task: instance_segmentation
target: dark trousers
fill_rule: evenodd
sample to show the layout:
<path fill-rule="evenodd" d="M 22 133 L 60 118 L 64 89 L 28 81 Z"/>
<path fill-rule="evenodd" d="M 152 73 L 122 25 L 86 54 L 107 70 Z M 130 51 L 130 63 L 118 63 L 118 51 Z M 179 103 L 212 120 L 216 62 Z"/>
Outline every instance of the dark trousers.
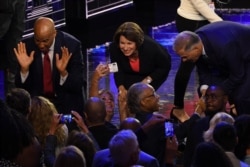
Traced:
<path fill-rule="evenodd" d="M 189 62 L 181 62 L 175 77 L 174 88 L 174 105 L 183 108 L 184 106 L 184 99 L 185 93 L 190 76 L 195 66 L 195 63 Z M 186 30 L 190 31 L 194 31 L 203 26 L 209 23 L 207 20 L 202 21 L 190 20 L 183 17 L 177 14 L 176 19 L 176 27 L 178 32 L 181 32 Z"/>

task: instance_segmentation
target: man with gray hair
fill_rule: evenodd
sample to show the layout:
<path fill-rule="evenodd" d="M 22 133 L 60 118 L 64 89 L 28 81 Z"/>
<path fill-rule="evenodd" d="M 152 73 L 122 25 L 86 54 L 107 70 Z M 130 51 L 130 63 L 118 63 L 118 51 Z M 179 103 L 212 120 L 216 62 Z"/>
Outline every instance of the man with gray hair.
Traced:
<path fill-rule="evenodd" d="M 250 103 L 250 93 L 249 89 L 250 81 L 250 77 L 246 77 L 250 75 L 250 49 L 248 45 L 250 37 L 250 28 L 239 23 L 228 21 L 220 21 L 202 27 L 194 32 L 186 31 L 179 33 L 174 41 L 173 48 L 181 58 L 183 62 L 190 61 L 195 62 L 198 70 L 201 95 L 204 95 L 206 88 L 210 85 L 220 85 L 229 94 L 230 104 L 235 104 L 238 114 L 249 113 Z"/>
<path fill-rule="evenodd" d="M 135 165 L 139 159 L 139 153 L 140 151 L 138 143 L 137 138 L 133 131 L 129 130 L 121 130 L 115 135 L 113 137 L 110 141 L 109 143 L 109 147 L 111 155 L 112 158 L 115 166 L 121 167 L 125 167 Z"/>

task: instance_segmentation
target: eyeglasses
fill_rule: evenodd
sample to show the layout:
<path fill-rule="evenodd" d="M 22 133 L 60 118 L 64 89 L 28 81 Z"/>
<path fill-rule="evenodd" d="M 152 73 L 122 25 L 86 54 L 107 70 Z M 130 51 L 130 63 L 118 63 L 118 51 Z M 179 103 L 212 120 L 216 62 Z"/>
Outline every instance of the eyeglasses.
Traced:
<path fill-rule="evenodd" d="M 214 101 L 214 100 L 218 100 L 218 98 L 225 96 L 223 95 L 217 95 L 211 94 L 213 95 L 206 95 L 203 97 L 205 101 L 209 100 L 210 99 Z"/>

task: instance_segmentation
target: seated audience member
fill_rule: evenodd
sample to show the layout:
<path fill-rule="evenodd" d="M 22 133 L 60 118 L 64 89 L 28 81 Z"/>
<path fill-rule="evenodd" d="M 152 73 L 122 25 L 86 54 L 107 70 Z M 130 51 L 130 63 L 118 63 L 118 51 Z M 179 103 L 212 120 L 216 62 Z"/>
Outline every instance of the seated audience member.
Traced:
<path fill-rule="evenodd" d="M 74 130 L 72 131 L 71 131 L 67 140 L 66 145 L 66 146 L 73 145 L 77 147 L 83 152 L 86 162 L 86 167 L 92 167 L 92 162 L 95 154 L 97 150 L 96 149 L 94 143 L 90 137 L 86 134 L 85 133 Z"/>
<path fill-rule="evenodd" d="M 24 89 L 20 88 L 13 88 L 7 93 L 6 100 L 7 105 L 12 108 L 21 113 L 27 118 L 30 111 L 31 100 L 31 96 L 30 96 L 29 92 Z"/>
<path fill-rule="evenodd" d="M 109 149 L 104 149 L 97 152 L 96 153 L 94 157 L 93 163 L 93 167 L 104 167 L 111 166 L 113 165 L 113 161 Z M 139 155 L 139 159 L 136 165 L 140 165 L 144 167 L 159 167 L 159 165 L 158 160 L 157 160 L 152 156 L 140 150 Z M 139 121 L 135 118 L 131 117 L 129 117 L 127 118 L 121 122 L 120 126 L 120 130 L 129 130 L 129 129 L 135 132 L 136 131 L 141 127 L 141 125 Z"/>
<path fill-rule="evenodd" d="M 48 98 L 55 106 L 58 112 L 64 114 L 70 114 L 71 109 L 80 113 L 83 111 L 84 97 L 84 87 L 87 85 L 84 77 L 84 67 L 81 43 L 78 39 L 67 33 L 56 29 L 54 22 L 51 18 L 45 17 L 39 17 L 34 24 L 34 36 L 24 41 L 26 42 L 20 42 L 14 50 L 19 66 L 15 81 L 17 87 L 23 88 L 29 92 L 33 98 L 33 96 L 42 96 Z"/>
<path fill-rule="evenodd" d="M 234 167 L 249 167 L 247 164 L 241 161 L 235 156 L 234 151 L 235 147 L 237 143 L 237 134 L 234 125 L 226 123 L 227 122 L 219 122 L 215 127 L 213 133 L 213 138 L 214 142 L 218 143 L 224 150 L 226 154 L 229 158 L 233 166 Z"/>
<path fill-rule="evenodd" d="M 87 167 L 84 155 L 80 149 L 75 146 L 67 146 L 63 148 L 62 149 L 57 157 L 55 161 L 54 167 Z"/>
<path fill-rule="evenodd" d="M 33 129 L 25 117 L 20 113 L 10 108 L 0 99 L 0 133 L 3 135 L 0 135 L 0 166 L 3 167 L 42 167 L 41 155 L 42 155 L 40 144 L 37 139 Z"/>
<path fill-rule="evenodd" d="M 35 131 L 35 133 L 44 151 L 47 142 L 48 138 L 51 138 L 51 140 L 56 140 L 56 144 L 55 151 L 52 151 L 56 156 L 61 148 L 65 145 L 66 140 L 68 136 L 68 130 L 66 125 L 64 124 L 60 124 L 59 126 L 59 120 L 60 122 L 61 115 L 59 115 L 54 105 L 47 99 L 43 97 L 39 96 L 36 96 L 32 98 L 31 107 L 31 111 L 28 117 L 28 119 Z M 47 158 L 51 158 L 45 155 L 45 163 L 48 167 L 48 163 L 53 165 L 53 158 L 52 160 L 48 160 Z"/>
<path fill-rule="evenodd" d="M 201 142 L 203 143 L 199 143 L 196 148 L 194 154 L 192 167 L 233 167 L 233 166 L 230 160 L 227 156 L 223 149 L 217 144 L 212 142 Z"/>
<path fill-rule="evenodd" d="M 133 117 L 128 117 L 124 119 L 120 124 L 120 130 L 124 130 L 129 129 L 135 132 L 140 128 L 141 128 L 141 124 L 139 120 Z"/>
<path fill-rule="evenodd" d="M 109 140 L 113 137 L 113 135 L 117 133 L 118 129 L 112 124 L 111 123 L 106 121 L 105 119 L 106 115 L 106 108 L 104 103 L 100 98 L 96 97 L 90 97 L 86 102 L 84 111 L 86 118 L 85 120 L 89 130 L 92 134 L 96 140 L 101 150 L 102 149 L 108 148 L 108 144 Z"/>
<path fill-rule="evenodd" d="M 238 138 L 238 142 L 235 149 L 235 155 L 242 161 L 250 165 L 250 115 L 244 114 L 243 114 L 239 116 L 235 119 L 235 123 L 234 125 L 236 129 Z"/>
<path fill-rule="evenodd" d="M 130 130 L 122 130 L 117 133 L 117 134 L 113 136 L 109 143 L 109 148 L 110 152 L 114 165 L 114 166 L 121 167 L 126 167 L 131 166 L 136 164 L 139 159 L 139 155 L 140 149 L 139 151 L 139 146 L 136 135 Z"/>
<path fill-rule="evenodd" d="M 114 96 L 109 90 L 103 89 L 100 90 L 99 87 L 99 82 L 101 78 L 109 74 L 109 70 L 108 66 L 103 64 L 99 64 L 96 68 L 93 74 L 92 74 L 90 87 L 89 92 L 89 97 L 98 97 L 102 99 L 105 103 L 106 109 L 106 116 L 105 120 L 108 122 L 110 122 L 112 119 L 114 114 L 114 110 L 115 104 Z"/>
<path fill-rule="evenodd" d="M 225 112 L 220 112 L 216 113 L 210 121 L 209 125 L 209 129 L 208 130 L 204 132 L 203 137 L 205 142 L 211 141 L 212 143 L 213 139 L 213 132 L 216 125 L 221 122 L 225 122 L 230 124 L 233 125 L 235 120 L 234 119 L 233 117 Z"/>
<path fill-rule="evenodd" d="M 159 95 L 157 95 L 154 89 L 151 85 L 141 82 L 133 84 L 128 90 L 127 95 L 127 105 L 130 112 L 135 114 L 135 118 L 139 120 L 142 124 L 142 128 L 137 132 L 136 132 L 141 150 L 155 157 L 159 162 L 160 166 L 165 166 L 165 149 L 166 143 L 165 132 L 165 128 L 164 123 L 167 118 L 159 114 L 154 114 L 152 113 L 159 110 Z M 147 124 L 149 128 L 144 128 Z M 143 133 L 145 137 L 140 137 Z M 150 119 L 155 121 L 149 121 Z"/>
<path fill-rule="evenodd" d="M 201 118 L 200 113 L 196 113 L 192 115 L 190 119 L 184 122 L 182 126 L 178 126 L 178 128 L 175 128 L 175 132 L 178 139 L 179 140 L 185 138 L 183 137 L 187 137 L 187 139 L 185 149 L 183 153 L 183 157 L 184 167 L 190 167 L 194 153 L 195 147 L 200 143 L 204 141 L 203 137 L 203 133 L 207 130 L 209 129 L 209 123 L 210 121 L 216 113 L 221 112 L 226 112 L 226 105 L 228 101 L 228 97 L 224 90 L 219 86 L 218 86 L 213 85 L 209 86 L 205 93 L 204 98 L 205 103 L 206 107 L 205 112 L 205 117 Z"/>

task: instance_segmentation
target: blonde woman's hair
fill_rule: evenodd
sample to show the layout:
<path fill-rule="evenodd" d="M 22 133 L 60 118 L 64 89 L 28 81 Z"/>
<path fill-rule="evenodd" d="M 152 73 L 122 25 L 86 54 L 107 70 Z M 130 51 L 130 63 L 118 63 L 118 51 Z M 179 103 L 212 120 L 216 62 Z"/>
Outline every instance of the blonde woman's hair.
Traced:
<path fill-rule="evenodd" d="M 203 135 L 204 141 L 209 142 L 213 141 L 213 132 L 216 125 L 220 122 L 225 122 L 233 125 L 235 120 L 234 119 L 232 116 L 225 112 L 220 112 L 216 113 L 210 121 L 209 125 L 209 129 L 206 131 L 205 131 Z"/>
<path fill-rule="evenodd" d="M 28 117 L 28 119 L 33 127 L 41 145 L 44 147 L 46 136 L 48 135 L 51 124 L 54 114 L 58 114 L 58 113 L 53 103 L 51 103 L 48 99 L 41 96 L 36 96 L 32 98 L 31 105 L 31 111 Z M 61 146 L 65 145 L 65 144 L 67 137 L 67 132 L 66 132 L 64 127 L 62 126 L 56 130 L 55 135 L 57 137 L 58 145 Z"/>

